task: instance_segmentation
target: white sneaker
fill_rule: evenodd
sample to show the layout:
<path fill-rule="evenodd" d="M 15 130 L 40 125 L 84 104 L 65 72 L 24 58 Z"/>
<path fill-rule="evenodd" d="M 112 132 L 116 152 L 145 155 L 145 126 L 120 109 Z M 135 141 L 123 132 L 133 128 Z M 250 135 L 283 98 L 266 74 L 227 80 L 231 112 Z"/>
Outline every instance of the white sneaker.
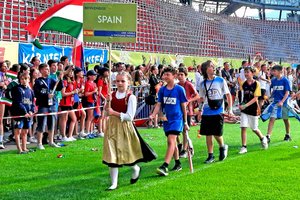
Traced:
<path fill-rule="evenodd" d="M 78 140 L 72 136 L 69 138 L 73 141 L 74 141 Z"/>
<path fill-rule="evenodd" d="M 54 143 L 50 143 L 49 146 L 57 148 L 58 148 L 62 147 Z"/>
<path fill-rule="evenodd" d="M 268 139 L 264 136 L 261 141 L 262 148 L 264 149 L 268 149 Z"/>
<path fill-rule="evenodd" d="M 245 147 L 241 147 L 240 152 L 239 150 L 239 154 L 243 154 L 247 153 L 247 148 Z"/>
<path fill-rule="evenodd" d="M 30 137 L 29 140 L 30 143 L 37 143 L 37 139 L 34 137 Z"/>
<path fill-rule="evenodd" d="M 41 144 L 37 144 L 37 149 L 41 150 L 45 150 L 44 146 Z"/>
<path fill-rule="evenodd" d="M 104 137 L 104 133 L 102 132 L 101 132 L 97 134 L 98 137 L 102 137 L 103 138 Z"/>
<path fill-rule="evenodd" d="M 63 137 L 62 140 L 64 142 L 72 142 L 73 140 L 71 138 Z"/>
<path fill-rule="evenodd" d="M 87 134 L 83 132 L 82 131 L 79 135 L 79 137 L 83 138 L 87 136 L 89 134 Z"/>
<path fill-rule="evenodd" d="M 0 144 L 0 149 L 5 149 L 5 147 L 2 141 Z"/>

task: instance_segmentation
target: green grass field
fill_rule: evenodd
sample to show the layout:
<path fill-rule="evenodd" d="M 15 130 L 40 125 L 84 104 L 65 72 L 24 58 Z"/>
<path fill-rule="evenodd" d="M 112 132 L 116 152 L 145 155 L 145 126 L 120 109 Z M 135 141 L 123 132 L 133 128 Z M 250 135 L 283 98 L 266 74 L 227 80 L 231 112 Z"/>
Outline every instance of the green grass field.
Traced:
<path fill-rule="evenodd" d="M 299 122 L 292 118 L 291 122 L 293 142 L 283 142 L 284 132 L 283 122 L 278 120 L 275 126 L 270 146 L 268 150 L 261 150 L 258 138 L 248 130 L 248 153 L 244 155 L 239 155 L 240 141 L 240 132 L 239 125 L 225 124 L 225 140 L 229 147 L 229 157 L 224 161 L 208 165 L 202 164 L 207 155 L 204 137 L 197 139 L 197 127 L 193 127 L 190 133 L 195 149 L 195 155 L 193 159 L 195 170 L 193 174 L 189 173 L 188 159 L 181 159 L 183 170 L 179 172 L 172 172 L 166 177 L 160 177 L 156 175 L 155 170 L 163 161 L 166 148 L 166 139 L 161 129 L 144 129 L 139 131 L 145 140 L 151 145 L 158 155 L 158 159 L 149 163 L 141 163 L 142 171 L 140 180 L 134 185 L 130 185 L 131 169 L 127 167 L 121 168 L 119 174 L 119 185 L 117 190 L 110 192 L 104 191 L 110 184 L 108 168 L 101 163 L 102 153 L 102 138 L 90 140 L 83 140 L 67 144 L 67 146 L 59 149 L 48 148 L 44 151 L 39 151 L 25 155 L 19 155 L 14 151 L 0 152 L 0 199 L 99 199 L 220 199 L 299 199 L 300 193 L 299 187 L 300 179 L 300 149 L 293 147 L 299 145 L 300 140 L 299 131 Z M 261 131 L 266 132 L 267 123 L 260 122 Z M 64 154 L 64 158 L 57 158 L 57 154 Z M 92 148 L 98 148 L 100 151 L 91 151 Z M 219 151 L 215 146 L 216 157 Z M 169 167 L 173 167 L 173 160 Z"/>

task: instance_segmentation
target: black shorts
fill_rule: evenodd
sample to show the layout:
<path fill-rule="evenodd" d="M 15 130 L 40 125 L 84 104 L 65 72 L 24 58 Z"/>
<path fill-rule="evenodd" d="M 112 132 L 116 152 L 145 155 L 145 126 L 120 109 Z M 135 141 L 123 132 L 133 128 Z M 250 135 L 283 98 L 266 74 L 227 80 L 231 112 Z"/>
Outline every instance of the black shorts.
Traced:
<path fill-rule="evenodd" d="M 222 114 L 218 114 L 220 115 L 203 115 L 202 118 L 200 128 L 200 133 L 201 135 L 205 135 L 212 136 L 210 135 L 218 136 L 222 136 L 223 134 L 223 130 L 224 118 Z"/>
<path fill-rule="evenodd" d="M 169 132 L 165 132 L 165 134 L 168 138 L 168 135 L 180 135 L 181 132 L 179 131 L 167 131 Z"/>
<path fill-rule="evenodd" d="M 266 93 L 266 90 L 265 89 L 261 89 L 261 96 L 257 98 L 260 100 L 264 100 L 264 97 Z"/>
<path fill-rule="evenodd" d="M 71 106 L 60 106 L 61 110 L 61 111 L 65 111 L 72 110 L 74 108 Z"/>

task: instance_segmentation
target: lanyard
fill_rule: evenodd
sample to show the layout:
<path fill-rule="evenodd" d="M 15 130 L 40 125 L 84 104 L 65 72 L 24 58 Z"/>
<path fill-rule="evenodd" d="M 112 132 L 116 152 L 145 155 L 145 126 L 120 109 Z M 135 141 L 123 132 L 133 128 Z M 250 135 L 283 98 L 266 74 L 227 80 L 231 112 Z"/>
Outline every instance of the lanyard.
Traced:
<path fill-rule="evenodd" d="M 207 89 L 206 85 L 207 79 L 205 79 L 204 84 L 205 89 L 206 91 L 206 95 L 208 99 L 209 97 L 208 96 L 208 92 L 211 88 L 215 78 L 214 78 L 210 84 L 209 88 Z"/>
<path fill-rule="evenodd" d="M 167 97 L 165 101 L 163 97 L 163 100 L 162 109 L 164 109 L 164 106 L 170 97 L 172 93 L 174 88 L 175 88 L 175 85 Z M 165 86 L 163 90 L 163 94 L 165 94 L 165 90 L 167 86 Z"/>
<path fill-rule="evenodd" d="M 47 78 L 47 83 L 44 81 L 44 79 L 41 79 L 41 81 L 46 85 L 46 87 L 48 88 L 48 92 L 50 92 L 50 82 L 49 81 L 50 81 L 49 78 Z M 48 83 L 48 84 L 47 84 Z"/>

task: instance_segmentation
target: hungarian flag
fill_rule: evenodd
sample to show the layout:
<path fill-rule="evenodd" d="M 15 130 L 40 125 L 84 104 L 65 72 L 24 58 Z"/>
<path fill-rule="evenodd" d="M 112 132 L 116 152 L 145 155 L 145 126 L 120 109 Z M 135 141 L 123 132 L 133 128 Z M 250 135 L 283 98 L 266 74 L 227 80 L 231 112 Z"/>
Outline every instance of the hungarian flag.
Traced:
<path fill-rule="evenodd" d="M 72 51 L 72 61 L 75 66 L 78 67 L 82 68 L 82 69 L 84 72 L 85 73 L 84 59 L 84 55 L 83 42 L 80 42 L 82 41 L 76 39 L 74 43 L 74 47 Z"/>
<path fill-rule="evenodd" d="M 40 15 L 25 28 L 30 34 L 29 40 L 32 42 L 35 40 L 35 43 L 39 41 L 34 39 L 37 37 L 40 31 L 56 31 L 65 33 L 83 42 L 83 33 L 82 29 L 83 19 L 83 2 L 96 2 L 96 0 L 67 0 L 50 8 Z"/>
<path fill-rule="evenodd" d="M 6 73 L 6 77 L 13 79 L 11 80 L 17 79 L 17 77 L 18 73 L 10 70 L 9 69 Z"/>
<path fill-rule="evenodd" d="M 7 105 L 7 106 L 11 106 L 12 104 L 12 100 L 4 97 L 0 97 L 0 103 Z"/>

